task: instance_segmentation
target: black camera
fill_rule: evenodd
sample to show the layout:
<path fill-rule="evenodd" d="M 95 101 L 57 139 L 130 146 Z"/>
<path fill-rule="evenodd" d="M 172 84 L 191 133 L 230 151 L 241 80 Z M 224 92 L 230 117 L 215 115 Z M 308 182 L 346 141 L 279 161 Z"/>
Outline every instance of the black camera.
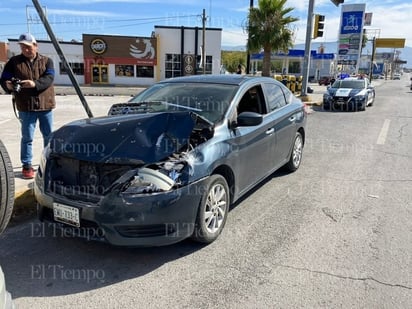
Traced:
<path fill-rule="evenodd" d="M 21 85 L 22 83 L 20 79 L 16 78 L 12 78 L 11 80 L 13 87 L 13 91 L 17 93 L 21 91 Z"/>

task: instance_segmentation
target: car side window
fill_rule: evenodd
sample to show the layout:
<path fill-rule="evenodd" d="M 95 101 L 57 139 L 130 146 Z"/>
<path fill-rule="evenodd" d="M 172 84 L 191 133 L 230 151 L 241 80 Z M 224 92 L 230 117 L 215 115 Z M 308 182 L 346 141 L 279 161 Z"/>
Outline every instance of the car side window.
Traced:
<path fill-rule="evenodd" d="M 281 88 L 281 87 L 275 84 L 265 84 L 265 89 L 268 102 L 269 113 L 270 112 L 271 112 L 282 107 L 286 105 L 287 103 L 284 93 Z"/>
<path fill-rule="evenodd" d="M 260 86 L 253 86 L 253 87 L 247 90 L 240 101 L 237 108 L 237 113 L 239 114 L 246 111 L 251 112 L 255 112 L 261 114 L 266 114 L 266 106 L 262 90 Z"/>

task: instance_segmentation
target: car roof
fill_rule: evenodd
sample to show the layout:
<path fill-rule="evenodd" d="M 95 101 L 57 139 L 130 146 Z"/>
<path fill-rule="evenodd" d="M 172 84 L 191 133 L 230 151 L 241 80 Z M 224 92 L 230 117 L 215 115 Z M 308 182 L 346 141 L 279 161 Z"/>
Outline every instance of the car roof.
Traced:
<path fill-rule="evenodd" d="M 276 82 L 276 80 L 272 78 L 268 77 L 252 76 L 236 74 L 222 74 L 220 75 L 196 75 L 172 78 L 161 81 L 160 83 L 184 83 L 188 82 L 193 83 L 211 83 L 218 84 L 241 85 L 250 81 L 258 81 L 262 82 L 267 81 Z"/>
<path fill-rule="evenodd" d="M 360 80 L 364 80 L 367 78 L 352 77 L 348 77 L 342 80 L 349 80 L 353 81 Z"/>

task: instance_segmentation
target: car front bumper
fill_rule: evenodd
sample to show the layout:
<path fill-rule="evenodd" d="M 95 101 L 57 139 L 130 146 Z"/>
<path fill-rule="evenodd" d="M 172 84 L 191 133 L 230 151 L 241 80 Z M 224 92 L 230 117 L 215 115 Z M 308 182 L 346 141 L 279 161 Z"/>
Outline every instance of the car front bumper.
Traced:
<path fill-rule="evenodd" d="M 366 105 L 366 97 L 344 97 L 346 98 L 338 97 L 324 97 L 323 100 L 323 106 L 326 110 L 331 108 L 335 110 L 355 110 L 364 108 Z"/>
<path fill-rule="evenodd" d="M 66 198 L 52 193 L 44 193 L 42 179 L 36 177 L 34 187 L 35 196 L 38 204 L 38 216 L 41 221 L 52 222 L 53 227 L 57 226 L 65 230 L 64 235 L 72 235 L 93 240 L 105 241 L 116 246 L 159 246 L 172 244 L 187 238 L 193 234 L 195 222 L 206 178 L 177 189 L 162 192 L 142 194 L 127 194 L 114 191 L 103 197 L 98 203 L 94 204 Z M 55 203 L 61 204 L 79 209 L 80 226 L 78 227 L 55 221 L 53 209 Z"/>

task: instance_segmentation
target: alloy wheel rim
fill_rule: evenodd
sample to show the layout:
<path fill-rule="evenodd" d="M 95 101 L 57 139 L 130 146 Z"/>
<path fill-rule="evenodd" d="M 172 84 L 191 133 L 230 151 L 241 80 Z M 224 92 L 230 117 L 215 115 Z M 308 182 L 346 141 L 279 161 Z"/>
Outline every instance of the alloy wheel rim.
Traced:
<path fill-rule="evenodd" d="M 293 163 L 295 167 L 299 166 L 301 160 L 302 154 L 302 141 L 299 135 L 295 140 L 293 151 Z"/>
<path fill-rule="evenodd" d="M 226 214 L 227 202 L 227 194 L 225 188 L 220 184 L 215 184 L 211 189 L 208 194 L 206 202 L 205 213 L 205 227 L 209 233 L 216 233 L 221 227 L 223 223 Z"/>

